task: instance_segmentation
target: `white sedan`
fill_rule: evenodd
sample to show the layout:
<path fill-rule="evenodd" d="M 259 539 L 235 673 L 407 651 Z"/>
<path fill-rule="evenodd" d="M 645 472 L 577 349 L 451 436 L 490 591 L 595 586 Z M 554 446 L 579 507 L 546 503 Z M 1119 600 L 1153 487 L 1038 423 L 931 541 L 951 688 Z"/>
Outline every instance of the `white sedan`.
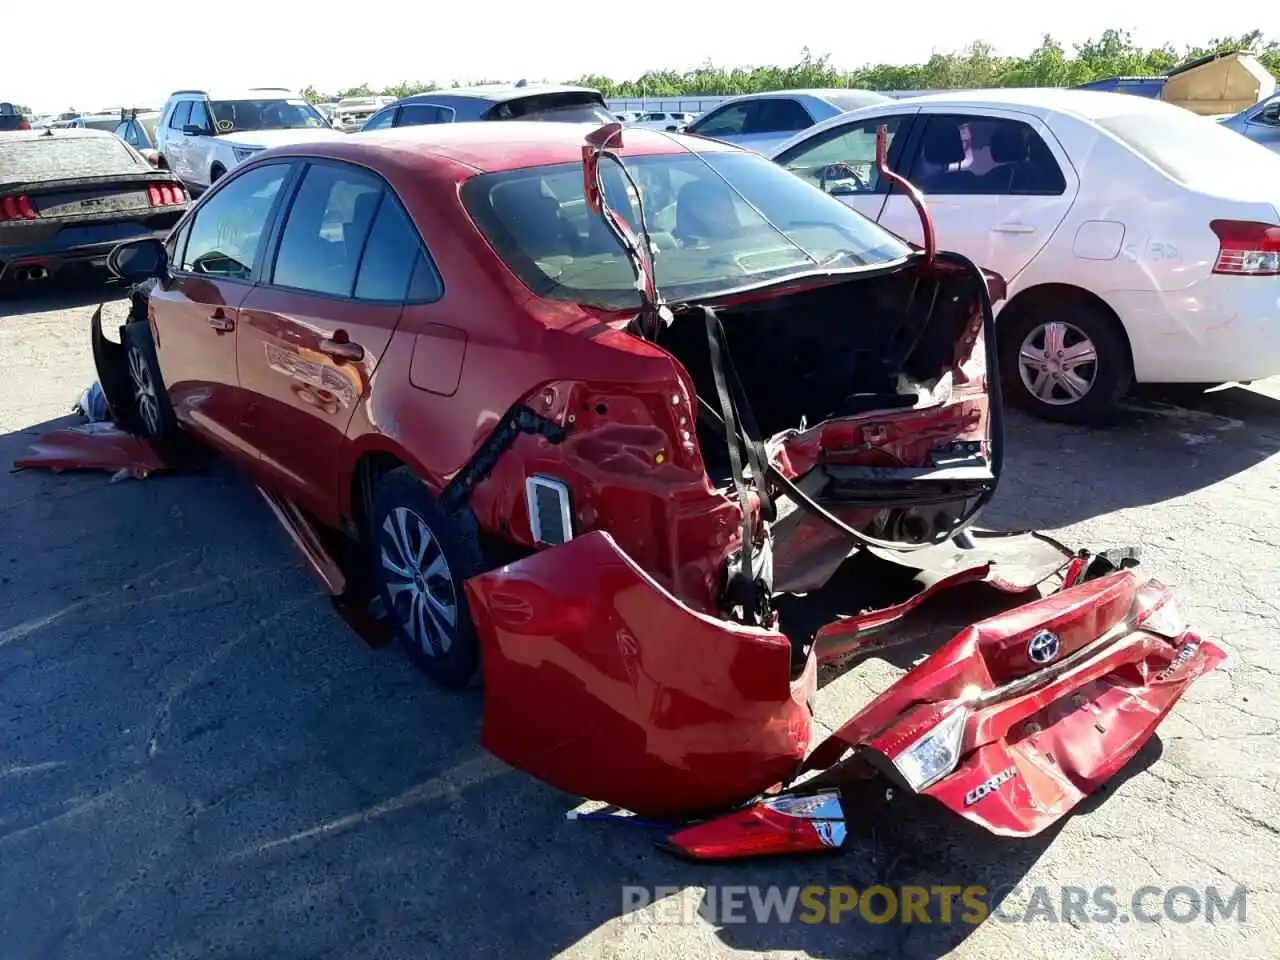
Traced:
<path fill-rule="evenodd" d="M 1012 89 L 923 96 L 851 111 L 809 128 L 771 152 L 772 159 L 907 240 L 922 243 L 921 225 L 908 198 L 879 179 L 874 160 L 877 127 L 889 127 L 889 168 L 904 175 L 923 192 L 935 223 L 939 247 L 957 251 L 1006 277 L 1009 297 L 1000 307 L 1002 376 L 1009 399 L 1045 418 L 1073 422 L 1095 421 L 1111 412 L 1133 383 L 1244 383 L 1280 373 L 1280 156 L 1183 108 L 1131 95 L 1081 91 Z"/>

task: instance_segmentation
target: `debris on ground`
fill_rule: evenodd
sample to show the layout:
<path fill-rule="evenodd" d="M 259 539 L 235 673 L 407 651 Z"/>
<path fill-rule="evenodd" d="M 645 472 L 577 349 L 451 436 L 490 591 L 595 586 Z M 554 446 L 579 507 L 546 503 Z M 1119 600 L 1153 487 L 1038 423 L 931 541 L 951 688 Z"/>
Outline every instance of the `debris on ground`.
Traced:
<path fill-rule="evenodd" d="M 31 446 L 27 455 L 14 461 L 12 470 L 43 469 L 58 472 L 69 470 L 100 470 L 112 473 L 111 482 L 129 478 L 143 479 L 154 473 L 170 472 L 175 468 L 160 456 L 147 439 L 129 433 L 110 421 L 91 421 L 84 424 L 74 425 L 42 435 Z"/>

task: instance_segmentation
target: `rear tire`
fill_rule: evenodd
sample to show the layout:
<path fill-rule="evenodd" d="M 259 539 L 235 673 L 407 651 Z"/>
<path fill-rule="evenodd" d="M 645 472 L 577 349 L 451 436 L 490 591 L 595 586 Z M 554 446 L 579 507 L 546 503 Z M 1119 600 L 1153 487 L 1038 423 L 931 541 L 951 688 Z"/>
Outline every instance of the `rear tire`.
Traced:
<path fill-rule="evenodd" d="M 146 436 L 163 454 L 176 455 L 181 452 L 181 438 L 179 425 L 162 378 L 149 325 L 144 321 L 133 321 L 123 326 L 121 334 L 138 419 Z"/>
<path fill-rule="evenodd" d="M 400 467 L 385 475 L 376 486 L 366 534 L 369 570 L 396 634 L 412 662 L 436 682 L 449 689 L 463 689 L 477 680 L 480 670 L 480 648 L 462 582 L 486 569 L 478 541 L 478 530 L 468 512 L 454 517 L 444 510 L 409 467 Z"/>
<path fill-rule="evenodd" d="M 998 321 L 1001 378 L 1006 397 L 1017 406 L 1045 420 L 1075 424 L 1100 423 L 1114 414 L 1120 401 L 1133 384 L 1132 364 L 1124 335 L 1114 318 L 1092 304 L 1076 300 L 1039 306 Z"/>

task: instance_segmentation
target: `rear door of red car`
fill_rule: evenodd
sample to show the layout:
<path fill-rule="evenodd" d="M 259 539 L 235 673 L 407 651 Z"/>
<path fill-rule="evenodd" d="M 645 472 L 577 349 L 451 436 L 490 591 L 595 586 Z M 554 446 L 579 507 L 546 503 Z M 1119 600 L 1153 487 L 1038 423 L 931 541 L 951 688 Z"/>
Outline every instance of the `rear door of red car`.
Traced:
<path fill-rule="evenodd" d="M 273 234 L 262 281 L 242 304 L 238 348 L 239 379 L 252 407 L 252 437 L 262 475 L 279 491 L 327 522 L 338 522 L 338 467 L 345 431 L 398 324 L 424 254 L 420 236 L 390 186 L 370 169 L 329 160 L 307 162 Z"/>
<path fill-rule="evenodd" d="M 245 456 L 245 404 L 237 376 L 236 345 L 239 310 L 260 270 L 267 234 L 292 171 L 292 163 L 282 162 L 255 167 L 230 178 L 211 193 L 170 241 L 171 274 L 149 294 L 153 330 L 161 371 L 177 416 L 196 433 L 233 456 Z"/>

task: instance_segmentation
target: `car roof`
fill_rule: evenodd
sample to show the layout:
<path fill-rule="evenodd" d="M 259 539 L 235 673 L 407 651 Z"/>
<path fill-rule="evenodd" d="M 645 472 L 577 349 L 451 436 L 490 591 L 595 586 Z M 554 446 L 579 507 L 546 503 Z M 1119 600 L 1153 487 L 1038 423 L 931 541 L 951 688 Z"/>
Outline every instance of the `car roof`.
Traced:
<path fill-rule="evenodd" d="M 991 88 L 981 90 L 951 91 L 901 99 L 896 102 L 909 105 L 944 104 L 975 107 L 1021 107 L 1070 114 L 1091 121 L 1121 114 L 1158 113 L 1168 110 L 1172 105 L 1159 100 L 1125 93 L 1057 88 Z"/>
<path fill-rule="evenodd" d="M 844 96 L 855 93 L 875 94 L 877 91 L 870 91 L 860 88 L 800 88 L 794 89 L 781 90 L 744 94 L 728 98 L 716 105 L 718 107 L 728 103 L 757 99 L 768 99 L 791 98 L 799 96 L 807 96 L 825 100 L 837 95 Z M 886 102 L 891 98 L 885 97 Z"/>
<path fill-rule="evenodd" d="M 244 88 L 228 87 L 205 90 L 192 89 L 176 91 L 170 97 L 174 99 L 188 98 L 206 98 L 212 101 L 271 99 L 300 99 L 299 94 L 291 88 L 273 87 L 254 87 Z"/>
<path fill-rule="evenodd" d="M 581 92 L 599 95 L 599 91 L 590 88 L 572 85 L 549 85 L 503 86 L 440 89 L 412 95 L 401 99 L 397 104 L 420 102 L 431 102 L 445 96 L 479 99 L 495 103 L 501 103 L 537 95 L 570 92 Z"/>
<path fill-rule="evenodd" d="M 581 162 L 585 136 L 600 126 L 592 123 L 568 123 L 518 120 L 487 123 L 434 124 L 367 131 L 334 139 L 275 148 L 271 155 L 325 156 L 369 162 L 381 155 L 392 155 L 402 160 L 410 155 L 427 161 L 437 158 L 460 164 L 476 172 L 494 172 L 543 165 Z M 744 152 L 738 147 L 706 139 L 635 128 L 624 129 L 622 156 L 693 152 Z"/>
<path fill-rule="evenodd" d="M 107 130 L 88 128 L 76 128 L 48 128 L 26 131 L 15 131 L 4 134 L 3 142 L 11 142 L 19 140 L 52 140 L 98 138 L 109 138 L 116 139 L 114 134 Z"/>

